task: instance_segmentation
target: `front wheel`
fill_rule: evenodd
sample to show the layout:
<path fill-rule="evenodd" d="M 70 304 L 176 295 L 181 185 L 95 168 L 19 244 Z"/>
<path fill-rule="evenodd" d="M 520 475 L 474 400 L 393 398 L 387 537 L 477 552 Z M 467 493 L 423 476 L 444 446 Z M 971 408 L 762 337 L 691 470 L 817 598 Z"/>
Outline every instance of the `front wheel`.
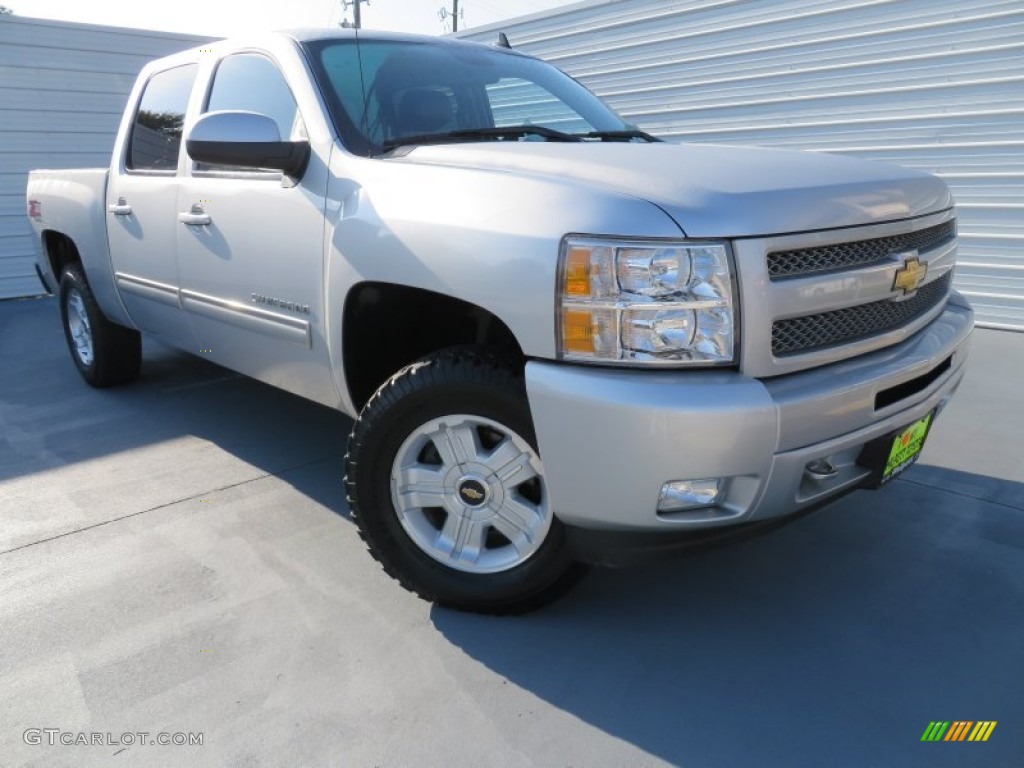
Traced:
<path fill-rule="evenodd" d="M 363 410 L 352 431 L 346 463 L 346 483 L 350 505 L 369 550 L 391 576 L 421 597 L 450 607 L 484 613 L 519 613 L 534 609 L 558 597 L 577 582 L 586 570 L 568 556 L 563 527 L 553 515 L 520 371 L 515 366 L 479 349 L 445 351 L 405 368 L 382 386 Z"/>

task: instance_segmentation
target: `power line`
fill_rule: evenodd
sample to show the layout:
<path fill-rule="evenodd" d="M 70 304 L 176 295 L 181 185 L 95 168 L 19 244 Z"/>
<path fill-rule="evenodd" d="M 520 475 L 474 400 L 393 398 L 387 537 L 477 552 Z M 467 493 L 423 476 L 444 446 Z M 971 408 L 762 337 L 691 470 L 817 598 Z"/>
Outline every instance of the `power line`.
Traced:
<path fill-rule="evenodd" d="M 518 7 L 513 11 L 508 10 L 502 0 L 472 0 L 471 4 L 477 6 L 484 11 L 484 17 L 488 11 L 494 18 L 494 22 L 511 19 L 524 15 L 551 10 L 559 6 L 552 0 L 516 0 L 516 5 L 525 5 L 529 7 Z M 465 28 L 465 9 L 463 0 L 453 0 L 453 10 L 449 11 L 447 7 L 439 8 L 439 16 L 446 32 L 448 30 L 447 19 L 453 18 L 452 31 L 456 32 L 460 25 Z M 568 0 L 562 0 L 564 4 Z"/>
<path fill-rule="evenodd" d="M 506 9 L 497 7 L 493 2 L 484 2 L 480 0 L 474 0 L 474 5 L 482 7 L 485 11 L 488 11 L 496 16 L 507 16 L 508 12 Z"/>

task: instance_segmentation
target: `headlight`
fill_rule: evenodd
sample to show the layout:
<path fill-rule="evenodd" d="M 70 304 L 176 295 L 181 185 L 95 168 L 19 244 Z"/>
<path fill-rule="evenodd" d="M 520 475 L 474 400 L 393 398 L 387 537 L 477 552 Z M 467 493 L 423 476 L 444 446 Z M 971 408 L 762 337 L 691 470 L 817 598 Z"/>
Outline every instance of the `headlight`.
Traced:
<path fill-rule="evenodd" d="M 564 240 L 559 263 L 558 337 L 560 358 L 568 360 L 669 365 L 718 365 L 734 363 L 735 333 L 735 311 L 732 276 L 727 248 L 724 243 L 702 242 L 613 241 L 571 237 Z"/>

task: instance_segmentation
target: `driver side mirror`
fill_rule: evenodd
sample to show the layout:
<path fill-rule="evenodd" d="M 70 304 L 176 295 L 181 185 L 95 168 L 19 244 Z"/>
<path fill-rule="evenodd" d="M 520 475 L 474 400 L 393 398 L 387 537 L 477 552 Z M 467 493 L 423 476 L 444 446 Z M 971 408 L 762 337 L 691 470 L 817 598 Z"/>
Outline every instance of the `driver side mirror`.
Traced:
<path fill-rule="evenodd" d="M 264 115 L 254 112 L 242 111 L 214 111 L 202 116 L 193 126 L 186 139 L 186 151 L 193 160 L 206 164 L 261 169 L 279 170 L 291 177 L 300 178 L 307 165 L 310 155 L 309 141 L 282 141 L 275 121 Z"/>

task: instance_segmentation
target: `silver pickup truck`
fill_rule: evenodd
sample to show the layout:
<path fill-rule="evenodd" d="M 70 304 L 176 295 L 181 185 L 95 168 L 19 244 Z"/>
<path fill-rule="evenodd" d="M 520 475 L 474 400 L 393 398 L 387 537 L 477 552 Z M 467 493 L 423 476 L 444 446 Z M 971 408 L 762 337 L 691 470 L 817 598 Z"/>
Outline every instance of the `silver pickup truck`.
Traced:
<path fill-rule="evenodd" d="M 87 383 L 101 387 L 127 382 L 140 374 L 141 332 L 352 416 L 344 480 L 352 513 L 373 556 L 405 587 L 446 606 L 491 613 L 522 612 L 552 600 L 578 581 L 587 565 L 769 525 L 859 488 L 881 486 L 909 467 L 964 372 L 973 311 L 951 287 L 957 246 L 955 210 L 948 188 L 934 176 L 886 165 L 821 154 L 662 142 L 631 126 L 573 79 L 535 58 L 502 47 L 433 38 L 316 30 L 217 43 L 156 61 L 142 71 L 128 103 L 108 169 L 32 172 L 27 194 L 42 279 L 57 294 L 72 359 Z"/>

